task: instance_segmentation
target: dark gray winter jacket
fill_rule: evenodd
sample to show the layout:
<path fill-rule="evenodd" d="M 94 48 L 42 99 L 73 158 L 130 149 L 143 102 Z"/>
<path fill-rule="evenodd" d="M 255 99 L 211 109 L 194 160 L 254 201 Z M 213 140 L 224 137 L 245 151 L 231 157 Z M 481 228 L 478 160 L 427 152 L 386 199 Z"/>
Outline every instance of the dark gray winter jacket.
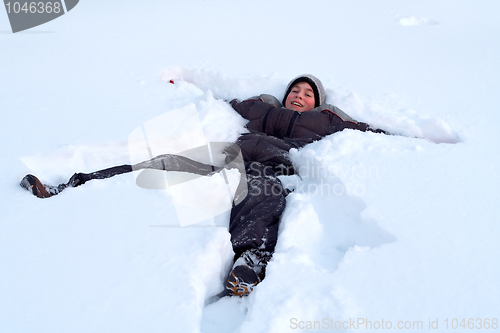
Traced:
<path fill-rule="evenodd" d="M 371 129 L 366 123 L 358 122 L 333 105 L 325 104 L 306 112 L 300 112 L 283 108 L 277 99 L 270 95 L 262 95 L 243 101 L 234 100 L 229 103 L 242 116 L 249 121 L 246 126 L 250 132 L 241 136 L 237 142 L 241 149 L 245 162 L 251 162 L 256 161 L 280 170 L 284 167 L 288 169 L 292 168 L 292 164 L 287 154 L 291 148 L 300 148 L 307 144 L 320 139 L 327 135 L 340 131 L 347 128 L 363 131 L 383 132 L 384 131 Z"/>
<path fill-rule="evenodd" d="M 279 106 L 280 105 L 275 98 L 269 95 L 261 95 L 261 96 L 240 102 L 236 100 L 231 101 L 231 104 L 237 112 L 250 122 L 245 126 L 252 132 L 258 132 L 273 136 L 282 139 L 300 139 L 305 143 L 309 143 L 313 141 L 318 140 L 325 136 L 342 130 L 347 128 L 364 131 L 368 130 L 372 131 L 383 132 L 379 130 L 373 130 L 366 124 L 361 122 L 357 122 L 335 106 L 327 104 L 322 105 L 310 111 L 304 112 L 293 111 Z"/>

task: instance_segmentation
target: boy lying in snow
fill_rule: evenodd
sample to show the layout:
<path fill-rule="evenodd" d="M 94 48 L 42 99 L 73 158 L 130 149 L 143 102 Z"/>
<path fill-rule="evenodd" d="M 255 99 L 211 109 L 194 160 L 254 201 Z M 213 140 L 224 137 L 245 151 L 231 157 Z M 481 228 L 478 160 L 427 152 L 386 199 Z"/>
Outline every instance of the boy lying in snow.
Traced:
<path fill-rule="evenodd" d="M 365 131 L 384 132 L 372 129 L 366 124 L 356 121 L 336 107 L 325 103 L 326 98 L 323 86 L 319 79 L 309 74 L 305 74 L 297 77 L 288 84 L 282 103 L 271 95 L 262 95 L 242 102 L 235 100 L 229 102 L 234 110 L 249 121 L 246 126 L 250 132 L 240 136 L 236 143 L 243 157 L 249 193 L 231 209 L 229 229 L 233 249 L 235 253 L 232 269 L 225 282 L 225 294 L 241 296 L 246 295 L 265 277 L 265 268 L 271 257 L 277 242 L 279 220 L 285 208 L 287 191 L 276 176 L 296 173 L 287 153 L 292 148 L 299 148 L 325 136 L 347 128 Z M 46 198 L 57 194 L 65 188 L 79 186 L 92 179 L 102 179 L 139 169 L 157 169 L 169 171 L 182 171 L 205 175 L 210 175 L 222 168 L 197 162 L 181 156 L 168 154 L 158 156 L 150 160 L 134 165 L 122 165 L 87 174 L 77 173 L 72 176 L 68 183 L 54 187 L 42 184 L 34 175 L 26 175 L 20 185 L 39 198 Z M 235 153 L 227 150 L 228 156 Z"/>

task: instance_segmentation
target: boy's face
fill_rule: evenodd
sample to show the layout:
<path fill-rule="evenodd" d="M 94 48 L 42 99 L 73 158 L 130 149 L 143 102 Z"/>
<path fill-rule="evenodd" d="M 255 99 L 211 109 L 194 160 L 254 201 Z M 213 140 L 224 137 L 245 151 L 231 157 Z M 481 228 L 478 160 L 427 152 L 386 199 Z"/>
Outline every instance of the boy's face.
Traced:
<path fill-rule="evenodd" d="M 301 112 L 308 111 L 312 110 L 315 106 L 315 101 L 313 89 L 311 87 L 307 82 L 300 82 L 293 86 L 285 101 L 285 108 Z"/>

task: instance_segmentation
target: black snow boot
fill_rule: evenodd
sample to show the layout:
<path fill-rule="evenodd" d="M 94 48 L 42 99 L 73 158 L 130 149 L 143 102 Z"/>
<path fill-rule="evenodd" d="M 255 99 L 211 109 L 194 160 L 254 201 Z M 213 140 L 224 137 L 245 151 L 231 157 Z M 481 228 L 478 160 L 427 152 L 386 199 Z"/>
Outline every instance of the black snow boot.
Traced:
<path fill-rule="evenodd" d="M 21 180 L 20 185 L 31 193 L 39 198 L 47 198 L 57 194 L 63 190 L 66 186 L 63 184 L 56 187 L 54 186 L 46 185 L 42 184 L 40 180 L 36 177 L 30 174 L 28 174 Z"/>
<path fill-rule="evenodd" d="M 246 265 L 239 265 L 235 266 L 229 274 L 227 279 L 225 282 L 225 288 L 229 295 L 242 297 L 243 296 L 247 296 L 260 281 L 257 275 L 253 269 Z"/>

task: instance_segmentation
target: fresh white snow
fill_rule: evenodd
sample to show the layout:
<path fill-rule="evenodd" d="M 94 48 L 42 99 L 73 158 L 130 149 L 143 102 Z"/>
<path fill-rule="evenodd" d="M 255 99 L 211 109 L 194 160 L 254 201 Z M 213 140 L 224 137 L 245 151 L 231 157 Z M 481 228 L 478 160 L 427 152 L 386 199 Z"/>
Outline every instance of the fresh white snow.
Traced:
<path fill-rule="evenodd" d="M 497 328 L 500 315 L 500 217 L 499 96 L 500 58 L 498 1 L 435 0 L 317 1 L 104 1 L 86 0 L 62 17 L 24 32 L 12 34 L 6 13 L 0 9 L 0 135 L 2 139 L 0 209 L 0 332 L 243 332 L 400 331 L 489 331 Z M 181 227 L 171 193 L 138 187 L 132 173 L 89 183 L 41 201 L 18 186 L 22 176 L 31 172 L 50 185 L 65 182 L 75 172 L 88 172 L 132 161 L 129 140 L 133 131 L 150 120 L 190 105 L 195 107 L 205 140 L 212 142 L 234 142 L 244 130 L 245 121 L 223 101 L 268 93 L 281 98 L 288 81 L 303 72 L 317 75 L 327 88 L 328 100 L 356 119 L 393 132 L 394 136 L 345 130 L 290 153 L 297 167 L 303 170 L 302 177 L 282 177 L 283 182 L 296 190 L 287 197 L 287 208 L 281 220 L 279 241 L 265 279 L 247 299 L 226 298 L 205 307 L 205 300 L 220 291 L 233 255 L 225 218 Z M 192 145 L 189 124 L 170 130 L 173 148 L 181 150 Z"/>

